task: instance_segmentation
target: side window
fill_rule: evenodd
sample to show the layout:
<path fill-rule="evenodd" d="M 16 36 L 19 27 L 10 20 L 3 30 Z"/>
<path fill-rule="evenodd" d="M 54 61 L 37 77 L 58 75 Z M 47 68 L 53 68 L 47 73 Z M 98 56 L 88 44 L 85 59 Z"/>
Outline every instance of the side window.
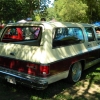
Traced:
<path fill-rule="evenodd" d="M 76 27 L 78 28 L 71 27 L 67 28 L 63 27 L 65 28 L 62 27 L 60 28 L 55 28 L 55 34 L 54 32 L 55 35 L 53 41 L 53 47 L 62 46 L 64 46 L 78 43 L 82 43 L 84 40 L 84 38 L 81 28 Z"/>
<path fill-rule="evenodd" d="M 69 36 L 73 36 L 71 37 L 75 38 L 80 41 L 83 41 L 84 39 L 82 31 L 80 28 L 68 28 L 69 32 Z"/>
<path fill-rule="evenodd" d="M 95 37 L 94 32 L 92 27 L 85 27 L 86 34 L 89 42 L 94 41 L 95 41 Z"/>
<path fill-rule="evenodd" d="M 17 42 L 22 41 L 33 40 L 37 40 L 39 36 L 41 28 L 42 27 L 37 26 L 33 26 L 29 27 L 31 26 L 20 27 L 16 26 L 11 26 L 13 27 L 7 27 L 4 32 L 3 35 L 2 42 Z"/>
<path fill-rule="evenodd" d="M 97 39 L 100 40 L 100 27 L 95 27 L 96 35 L 97 35 Z"/>

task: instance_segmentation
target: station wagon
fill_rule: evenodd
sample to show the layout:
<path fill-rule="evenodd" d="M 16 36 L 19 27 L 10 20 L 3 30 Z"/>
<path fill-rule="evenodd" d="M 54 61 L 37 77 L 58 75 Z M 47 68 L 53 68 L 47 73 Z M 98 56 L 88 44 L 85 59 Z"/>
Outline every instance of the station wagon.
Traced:
<path fill-rule="evenodd" d="M 67 79 L 69 83 L 74 83 L 78 82 L 81 78 L 82 74 L 87 69 L 100 62 L 100 41 L 98 35 L 96 34 L 95 27 L 94 25 L 85 23 L 62 22 L 36 22 L 32 21 L 34 22 L 14 23 L 10 23 L 5 26 L 2 30 L 0 34 L 0 77 L 4 79 L 13 84 L 21 83 L 32 87 L 32 88 L 39 89 L 45 89 L 50 84 L 58 81 L 63 79 Z"/>

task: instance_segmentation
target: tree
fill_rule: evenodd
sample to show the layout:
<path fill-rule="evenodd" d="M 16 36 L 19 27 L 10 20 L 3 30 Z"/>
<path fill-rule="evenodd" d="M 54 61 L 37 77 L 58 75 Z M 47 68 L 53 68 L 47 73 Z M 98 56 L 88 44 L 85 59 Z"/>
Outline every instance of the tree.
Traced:
<path fill-rule="evenodd" d="M 100 9 L 99 4 L 100 6 L 100 0 L 82 0 L 84 4 L 85 3 L 86 3 L 88 7 L 87 14 L 88 18 L 90 23 L 97 21 L 100 21 Z"/>
<path fill-rule="evenodd" d="M 51 8 L 47 8 L 47 20 L 50 20 L 54 18 L 57 19 L 56 17 L 56 13 L 55 12 L 54 7 L 49 7 Z"/>
<path fill-rule="evenodd" d="M 46 11 L 45 13 L 47 6 L 48 8 L 49 0 L 0 0 L 0 18 L 1 22 L 3 20 L 8 22 L 10 20 L 14 20 L 16 21 L 24 18 L 24 19 L 28 17 L 33 17 L 33 19 L 35 18 L 35 14 L 37 14 L 41 16 L 43 15 L 43 16 L 47 14 Z"/>
<path fill-rule="evenodd" d="M 0 15 L 0 20 L 6 20 L 7 21 L 13 19 L 15 16 L 15 19 L 17 19 L 19 15 L 22 8 L 20 8 L 22 7 L 18 4 L 19 3 L 14 0 L 9 0 L 11 1 L 7 0 L 0 0 L 0 12 L 1 10 Z"/>
<path fill-rule="evenodd" d="M 54 8 L 56 13 L 56 15 L 58 18 L 57 19 L 61 21 L 65 21 L 78 22 L 87 22 L 87 16 L 86 12 L 88 8 L 86 4 L 79 0 L 71 0 L 73 1 L 67 0 L 62 0 L 64 1 L 60 0 L 56 0 L 54 4 Z"/>

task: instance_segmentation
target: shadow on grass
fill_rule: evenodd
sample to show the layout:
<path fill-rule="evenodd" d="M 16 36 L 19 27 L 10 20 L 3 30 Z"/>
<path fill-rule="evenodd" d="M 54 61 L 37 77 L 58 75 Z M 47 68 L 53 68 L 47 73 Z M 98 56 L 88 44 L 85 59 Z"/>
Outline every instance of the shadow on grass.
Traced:
<path fill-rule="evenodd" d="M 92 85 L 93 82 L 97 83 L 95 84 L 100 84 L 100 83 L 99 79 L 96 78 L 97 74 L 95 73 L 100 73 L 100 68 L 98 71 L 97 69 L 99 68 L 100 64 L 98 65 L 96 65 L 91 68 L 87 69 L 82 76 L 82 80 L 81 80 L 82 82 L 81 83 L 79 82 L 75 85 L 68 84 L 67 81 L 63 80 L 59 81 L 49 85 L 45 90 L 35 90 L 19 84 L 15 85 L 10 84 L 4 81 L 0 80 L 0 100 L 19 100 L 17 99 L 22 100 L 54 100 L 52 99 L 56 100 L 60 100 L 62 97 L 63 99 L 61 100 L 67 100 L 66 98 L 68 98 L 68 100 L 84 100 L 88 100 L 87 97 L 83 97 L 88 93 L 88 91 Z M 80 86 L 80 85 L 84 87 L 84 83 L 86 79 L 87 81 L 88 79 L 89 83 L 86 89 L 81 95 L 78 95 L 79 89 L 74 89 L 79 86 Z M 93 95 L 89 94 L 90 95 L 92 96 L 89 98 L 93 99 L 93 97 L 100 98 L 100 94 L 98 92 L 94 92 L 94 94 Z M 74 99 L 73 99 L 73 95 L 75 95 Z M 99 100 L 98 98 L 97 100 Z M 96 74 L 93 74 L 94 73 Z M 100 74 L 99 75 L 100 77 Z"/>
<path fill-rule="evenodd" d="M 92 99 L 97 100 L 99 100 L 100 96 L 100 89 L 93 86 L 94 83 L 96 86 L 100 86 L 100 64 L 98 64 L 84 71 L 82 76 L 82 80 L 81 87 L 82 85 L 84 89 L 85 85 L 84 87 L 85 84 L 83 83 L 88 82 L 88 84 L 86 88 L 80 96 L 78 95 L 73 99 L 76 100 L 94 100 Z"/>

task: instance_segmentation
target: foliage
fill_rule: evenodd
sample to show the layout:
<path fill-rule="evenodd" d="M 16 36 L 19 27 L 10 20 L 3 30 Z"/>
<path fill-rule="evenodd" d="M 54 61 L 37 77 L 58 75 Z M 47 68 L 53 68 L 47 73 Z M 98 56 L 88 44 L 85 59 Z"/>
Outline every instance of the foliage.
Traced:
<path fill-rule="evenodd" d="M 37 21 L 41 21 L 39 20 L 41 19 L 39 14 L 38 13 L 35 17 L 36 22 Z"/>
<path fill-rule="evenodd" d="M 49 7 L 50 1 L 51 0 L 0 0 L 0 21 L 10 22 L 9 21 L 11 20 L 15 21 L 23 19 L 26 19 L 28 17 L 32 17 L 32 19 L 38 21 L 43 17 L 47 19 L 48 20 L 55 19 L 59 21 L 63 21 L 80 22 L 87 22 L 92 23 L 96 21 L 100 21 L 100 9 L 99 4 L 100 6 L 100 0 L 62 0 L 53 0 L 55 1 L 53 5 L 53 7 Z"/>
<path fill-rule="evenodd" d="M 100 21 L 100 9 L 99 4 L 100 6 L 100 0 L 82 0 L 83 2 L 87 4 L 88 8 L 87 12 L 88 18 L 90 23 L 97 21 Z"/>
<path fill-rule="evenodd" d="M 40 16 L 44 16 L 45 13 L 46 15 L 45 9 L 47 8 L 50 1 L 48 0 L 0 0 L 0 19 L 1 21 L 5 21 L 7 22 L 11 20 L 16 20 L 14 21 L 18 20 L 25 19 L 28 17 L 33 17 L 31 18 L 35 19 L 35 15 L 41 14 L 40 15 Z"/>
<path fill-rule="evenodd" d="M 11 17 L 13 20 L 13 16 L 15 16 L 15 18 L 18 18 L 19 15 L 22 8 L 21 8 L 19 4 L 18 6 L 18 2 L 16 2 L 13 0 L 14 1 L 5 0 L 0 0 L 0 20 L 10 20 Z M 18 13 L 19 13 L 19 14 L 18 15 Z"/>
<path fill-rule="evenodd" d="M 55 18 L 56 20 L 61 21 L 69 21 L 74 22 L 72 21 L 76 22 L 80 22 L 93 23 L 93 22 L 100 21 L 100 9 L 99 4 L 100 6 L 100 0 L 62 0 L 64 1 L 60 0 L 54 0 L 55 2 L 54 1 L 54 6 L 52 8 L 53 13 L 48 10 L 49 12 L 48 11 L 48 16 L 46 17 L 50 18 L 50 16 L 56 17 Z"/>
<path fill-rule="evenodd" d="M 47 20 L 52 20 L 54 18 L 58 19 L 56 18 L 56 14 L 53 7 L 51 7 L 47 9 L 47 14 L 48 12 L 47 16 Z"/>
<path fill-rule="evenodd" d="M 63 0 L 63 3 L 62 0 L 57 0 L 54 5 L 55 5 L 55 10 L 58 17 L 58 20 L 65 21 L 78 22 L 82 21 L 80 22 L 86 22 L 87 21 L 87 17 L 86 13 L 87 7 L 88 9 L 87 5 L 82 2 L 83 1 L 75 0 L 70 1 L 68 0 Z"/>

